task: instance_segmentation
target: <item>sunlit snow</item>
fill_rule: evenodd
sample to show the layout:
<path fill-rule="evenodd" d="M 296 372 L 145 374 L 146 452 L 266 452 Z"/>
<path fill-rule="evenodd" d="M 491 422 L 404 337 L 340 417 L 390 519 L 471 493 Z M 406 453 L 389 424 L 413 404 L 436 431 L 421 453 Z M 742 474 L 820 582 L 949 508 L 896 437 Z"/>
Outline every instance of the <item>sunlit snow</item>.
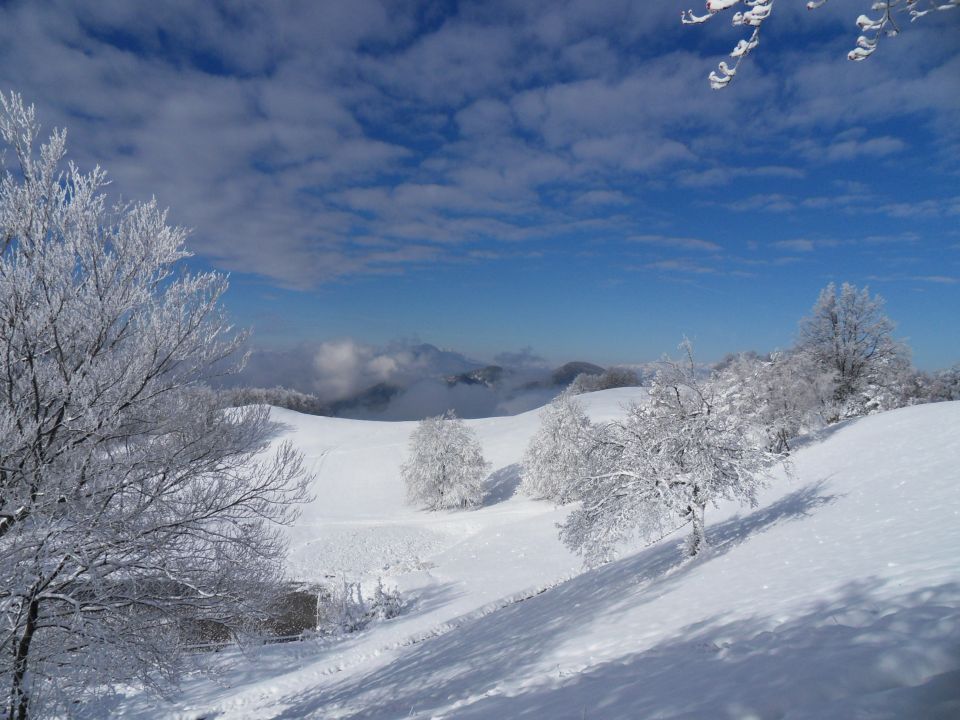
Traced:
<path fill-rule="evenodd" d="M 291 533 L 291 575 L 312 581 L 332 576 L 375 583 L 378 576 L 401 590 L 408 606 L 402 615 L 336 641 L 314 640 L 215 655 L 216 673 L 194 676 L 169 705 L 135 693 L 111 706 L 111 712 L 137 718 L 604 718 L 960 718 L 960 402 L 906 408 L 835 425 L 794 453 L 789 472 L 778 470 L 755 510 L 730 504 L 707 513 L 710 552 L 693 562 L 683 561 L 680 533 L 589 572 L 558 540 L 555 525 L 567 510 L 514 495 L 522 452 L 538 425 L 538 413 L 470 421 L 493 468 L 486 505 L 476 511 L 424 512 L 406 506 L 399 470 L 414 423 L 382 423 L 322 418 L 275 410 L 285 432 L 316 465 L 315 499 Z M 591 393 L 582 398 L 594 421 L 614 418 L 624 402 L 644 397 L 640 388 Z"/>

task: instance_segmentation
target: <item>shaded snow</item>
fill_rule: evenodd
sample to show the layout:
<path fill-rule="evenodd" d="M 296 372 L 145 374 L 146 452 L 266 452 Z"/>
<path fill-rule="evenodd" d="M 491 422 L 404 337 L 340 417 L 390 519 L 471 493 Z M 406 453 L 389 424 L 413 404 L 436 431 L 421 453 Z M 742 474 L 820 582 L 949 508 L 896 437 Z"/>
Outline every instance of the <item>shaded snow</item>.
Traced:
<path fill-rule="evenodd" d="M 339 641 L 262 648 L 247 656 L 223 653 L 217 677 L 188 680 L 178 701 L 166 706 L 136 695 L 112 710 L 131 717 L 236 718 L 778 718 L 960 718 L 960 402 L 902 409 L 836 426 L 794 454 L 790 475 L 779 471 L 753 511 L 728 504 L 707 514 L 712 549 L 705 558 L 683 563 L 680 534 L 587 573 L 557 539 L 555 525 L 566 511 L 514 495 L 519 457 L 538 424 L 537 413 L 470 421 L 494 467 L 486 506 L 473 512 L 423 513 L 405 506 L 398 470 L 413 423 L 379 423 L 318 418 L 277 410 L 276 417 L 317 466 L 316 498 L 291 534 L 291 574 L 311 580 L 332 574 L 398 584 L 410 604 L 403 616 Z M 643 398 L 639 389 L 619 389 L 582 396 L 595 420 L 615 418 L 623 401 Z"/>

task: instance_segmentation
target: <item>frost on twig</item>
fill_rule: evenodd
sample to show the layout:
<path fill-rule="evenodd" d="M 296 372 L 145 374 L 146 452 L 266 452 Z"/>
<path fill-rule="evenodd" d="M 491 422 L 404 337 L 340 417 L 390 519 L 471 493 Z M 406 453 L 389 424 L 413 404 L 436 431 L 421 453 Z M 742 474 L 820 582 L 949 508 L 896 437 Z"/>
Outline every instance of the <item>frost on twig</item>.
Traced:
<path fill-rule="evenodd" d="M 706 14 L 696 16 L 691 9 L 681 14 L 682 24 L 702 24 L 717 14 L 730 9 L 742 2 L 750 9 L 742 12 L 736 12 L 732 18 L 733 25 L 745 25 L 753 28 L 749 38 L 740 40 L 729 55 L 736 60 L 732 67 L 725 61 L 719 62 L 717 70 L 711 72 L 708 78 L 713 89 L 722 89 L 728 86 L 735 76 L 743 60 L 759 43 L 759 35 L 762 24 L 772 13 L 774 0 L 706 0 Z M 882 36 L 896 36 L 900 31 L 894 15 L 897 10 L 906 11 L 912 22 L 934 11 L 943 11 L 960 7 L 960 0 L 875 0 L 871 5 L 871 12 L 880 14 L 874 17 L 861 13 L 856 22 L 861 34 L 857 38 L 856 45 L 846 56 L 853 61 L 862 61 L 874 53 Z M 828 0 L 809 0 L 806 4 L 807 10 L 814 10 L 825 4 Z"/>
<path fill-rule="evenodd" d="M 723 89 L 732 81 L 745 57 L 757 47 L 762 24 L 771 15 L 774 0 L 744 0 L 750 10 L 735 13 L 732 19 L 733 25 L 744 25 L 754 28 L 748 39 L 741 39 L 730 54 L 736 61 L 731 68 L 724 60 L 720 62 L 716 71 L 711 72 L 709 76 L 712 89 Z M 742 0 L 708 0 L 706 4 L 707 15 L 695 16 L 691 9 L 682 14 L 681 19 L 682 24 L 700 24 L 710 19 L 716 14 L 739 4 Z"/>

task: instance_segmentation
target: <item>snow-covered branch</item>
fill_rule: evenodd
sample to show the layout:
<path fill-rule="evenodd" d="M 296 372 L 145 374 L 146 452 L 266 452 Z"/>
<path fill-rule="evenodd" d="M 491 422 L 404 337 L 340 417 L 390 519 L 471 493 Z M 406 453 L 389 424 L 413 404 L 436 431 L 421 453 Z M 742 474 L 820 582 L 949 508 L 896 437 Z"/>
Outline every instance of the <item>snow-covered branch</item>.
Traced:
<path fill-rule="evenodd" d="M 733 26 L 745 26 L 752 29 L 748 38 L 739 40 L 729 56 L 736 61 L 732 66 L 725 61 L 720 62 L 716 71 L 710 72 L 709 79 L 712 89 L 724 89 L 733 80 L 743 61 L 759 44 L 761 26 L 772 16 L 774 0 L 706 0 L 706 14 L 696 15 L 691 9 L 681 13 L 682 24 L 702 24 L 717 15 L 742 3 L 749 9 L 733 13 L 732 22 Z M 860 14 L 855 23 L 860 31 L 855 47 L 848 53 L 848 60 L 863 61 L 875 52 L 882 37 L 891 37 L 899 34 L 901 29 L 896 16 L 898 12 L 906 13 L 911 22 L 936 11 L 945 11 L 960 7 L 960 0 L 875 0 L 869 9 L 872 15 Z M 808 10 L 816 10 L 829 0 L 809 0 L 806 5 Z"/>

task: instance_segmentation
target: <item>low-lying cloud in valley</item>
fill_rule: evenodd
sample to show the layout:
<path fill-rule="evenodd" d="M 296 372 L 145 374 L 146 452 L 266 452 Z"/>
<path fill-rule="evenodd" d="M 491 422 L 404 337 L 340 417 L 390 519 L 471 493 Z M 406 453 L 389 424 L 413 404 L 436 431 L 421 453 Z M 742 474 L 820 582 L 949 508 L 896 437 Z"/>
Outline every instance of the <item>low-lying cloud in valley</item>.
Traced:
<path fill-rule="evenodd" d="M 285 350 L 255 350 L 242 373 L 231 377 L 224 383 L 232 387 L 285 388 L 316 396 L 329 414 L 346 417 L 391 420 L 417 419 L 453 410 L 461 417 L 472 418 L 514 414 L 538 407 L 549 401 L 564 386 L 553 377 L 551 368 L 529 348 L 497 354 L 493 363 L 471 358 L 461 353 L 414 341 L 397 341 L 384 346 L 364 344 L 349 337 L 316 343 L 309 343 Z"/>

